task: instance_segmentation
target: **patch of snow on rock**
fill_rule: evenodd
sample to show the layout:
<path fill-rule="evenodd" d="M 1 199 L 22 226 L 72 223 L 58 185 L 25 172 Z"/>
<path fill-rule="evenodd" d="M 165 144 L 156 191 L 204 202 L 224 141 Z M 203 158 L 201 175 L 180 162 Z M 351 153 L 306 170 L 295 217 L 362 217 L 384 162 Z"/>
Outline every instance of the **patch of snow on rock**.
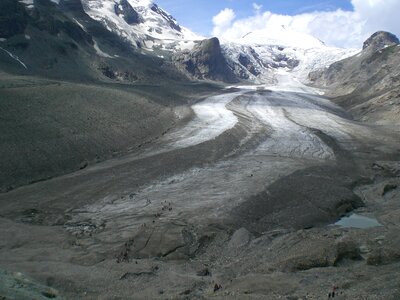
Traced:
<path fill-rule="evenodd" d="M 102 57 L 109 58 L 114 58 L 114 57 L 102 51 L 99 47 L 97 43 L 97 42 L 94 41 L 94 49 L 95 49 L 97 54 Z"/>
<path fill-rule="evenodd" d="M 5 49 L 1 47 L 0 48 L 0 49 L 7 53 L 10 57 L 16 61 L 26 69 L 28 69 L 26 65 L 19 59 L 19 57 L 10 52 Z"/>

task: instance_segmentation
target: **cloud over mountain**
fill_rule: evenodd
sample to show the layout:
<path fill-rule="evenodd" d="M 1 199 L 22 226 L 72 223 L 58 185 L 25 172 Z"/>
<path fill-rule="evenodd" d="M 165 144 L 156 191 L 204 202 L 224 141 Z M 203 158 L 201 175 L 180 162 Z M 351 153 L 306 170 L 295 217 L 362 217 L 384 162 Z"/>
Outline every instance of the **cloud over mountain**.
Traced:
<path fill-rule="evenodd" d="M 219 35 L 229 28 L 232 25 L 232 21 L 236 18 L 236 14 L 235 13 L 232 9 L 228 8 L 221 10 L 220 13 L 213 17 L 214 31 L 214 35 Z"/>
<path fill-rule="evenodd" d="M 254 14 L 248 18 L 236 19 L 235 13 L 232 9 L 226 8 L 213 18 L 214 27 L 213 34 L 223 39 L 230 40 L 237 40 L 249 33 L 259 33 L 254 36 L 261 36 L 260 32 L 265 33 L 270 33 L 277 32 L 283 27 L 291 31 L 295 31 L 312 35 L 323 41 L 328 45 L 333 46 L 351 48 L 360 48 L 364 40 L 374 32 L 380 30 L 385 30 L 400 35 L 400 19 L 397 15 L 400 10 L 400 1 L 396 0 L 352 0 L 353 11 L 345 11 L 340 9 L 333 11 L 318 11 L 298 14 L 293 16 L 277 14 L 267 11 L 262 11 L 261 6 L 253 4 L 254 10 Z"/>

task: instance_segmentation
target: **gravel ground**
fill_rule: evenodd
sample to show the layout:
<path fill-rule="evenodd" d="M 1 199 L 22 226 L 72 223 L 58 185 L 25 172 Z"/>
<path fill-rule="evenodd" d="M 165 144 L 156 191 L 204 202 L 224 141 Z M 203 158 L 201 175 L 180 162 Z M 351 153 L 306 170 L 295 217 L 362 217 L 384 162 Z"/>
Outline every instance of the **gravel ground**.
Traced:
<path fill-rule="evenodd" d="M 12 272 L 21 272 L 36 281 L 44 289 L 49 288 L 68 299 L 309 299 L 328 299 L 334 292 L 337 299 L 396 299 L 400 297 L 398 275 L 400 260 L 398 231 L 400 214 L 398 134 L 386 127 L 373 127 L 349 120 L 339 108 L 316 96 L 297 92 L 267 91 L 243 91 L 223 94 L 218 102 L 208 98 L 197 104 L 193 118 L 185 125 L 175 127 L 160 137 L 129 154 L 87 167 L 83 170 L 0 194 L 1 216 L 0 268 Z M 375 218 L 382 226 L 365 229 L 332 226 L 339 218 L 354 210 L 359 214 Z M 218 117 L 207 114 L 218 105 Z"/>

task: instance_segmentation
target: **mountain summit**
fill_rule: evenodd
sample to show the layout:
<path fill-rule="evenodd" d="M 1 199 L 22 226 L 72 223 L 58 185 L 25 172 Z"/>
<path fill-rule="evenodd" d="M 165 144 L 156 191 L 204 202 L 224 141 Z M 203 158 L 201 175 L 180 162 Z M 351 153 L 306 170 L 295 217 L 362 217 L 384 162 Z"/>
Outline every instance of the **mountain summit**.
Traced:
<path fill-rule="evenodd" d="M 151 47 L 153 43 L 160 44 L 164 42 L 179 40 L 187 40 L 198 39 L 199 37 L 189 30 L 179 25 L 175 19 L 169 14 L 152 1 L 148 0 L 119 0 L 115 1 L 103 0 L 81 0 L 85 11 L 90 17 L 102 23 L 107 29 L 116 33 L 138 47 Z"/>
<path fill-rule="evenodd" d="M 386 47 L 399 44 L 400 42 L 396 35 L 393 34 L 388 32 L 383 31 L 379 31 L 375 33 L 372 36 L 366 40 L 363 45 L 363 50 L 367 49 L 368 48 L 373 50 L 374 51 L 380 50 Z"/>

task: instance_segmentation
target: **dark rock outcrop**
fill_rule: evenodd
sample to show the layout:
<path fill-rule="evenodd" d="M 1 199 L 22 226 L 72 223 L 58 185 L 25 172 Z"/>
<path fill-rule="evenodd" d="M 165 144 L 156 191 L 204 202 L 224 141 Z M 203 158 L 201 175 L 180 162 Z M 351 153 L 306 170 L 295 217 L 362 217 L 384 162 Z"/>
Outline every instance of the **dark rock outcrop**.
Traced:
<path fill-rule="evenodd" d="M 73 13 L 77 16 L 82 16 L 86 15 L 83 8 L 83 3 L 80 1 L 82 0 L 60 0 L 58 5 L 62 11 L 75 12 Z"/>
<path fill-rule="evenodd" d="M 394 34 L 387 32 L 383 31 L 379 31 L 375 33 L 372 36 L 366 40 L 363 45 L 363 50 L 367 49 L 368 48 L 372 49 L 374 51 L 380 50 L 388 46 L 396 45 L 400 43 L 399 39 Z"/>
<path fill-rule="evenodd" d="M 23 5 L 17 1 L 11 0 L 2 0 L 0 3 L 0 38 L 8 38 L 17 34 L 20 34 L 24 32 L 26 27 L 28 23 L 28 15 L 25 10 Z"/>
<path fill-rule="evenodd" d="M 255 76 L 257 76 L 261 73 L 260 72 L 257 68 L 252 62 L 249 57 L 242 54 L 240 54 L 238 59 L 239 63 L 245 67 L 249 72 Z"/>
<path fill-rule="evenodd" d="M 155 12 L 160 15 L 160 16 L 166 20 L 171 28 L 180 32 L 181 32 L 181 28 L 177 22 L 172 16 L 167 13 L 156 4 L 153 3 L 151 10 Z"/>
<path fill-rule="evenodd" d="M 205 80 L 213 80 L 231 83 L 238 82 L 237 78 L 229 67 L 227 62 L 222 52 L 219 40 L 216 37 L 199 42 L 191 51 L 182 52 L 172 57 L 178 69 L 190 77 Z"/>
<path fill-rule="evenodd" d="M 139 14 L 132 7 L 127 0 L 120 0 L 119 3 L 115 3 L 114 7 L 115 11 L 115 13 L 119 16 L 121 15 L 127 23 L 131 25 L 138 24 L 142 22 L 142 20 Z"/>
<path fill-rule="evenodd" d="M 293 58 L 291 58 L 286 55 L 282 53 L 281 53 L 272 57 L 274 63 L 270 65 L 270 67 L 275 68 L 286 68 L 284 67 L 291 69 L 291 70 L 297 67 L 300 63 L 300 61 Z"/>

